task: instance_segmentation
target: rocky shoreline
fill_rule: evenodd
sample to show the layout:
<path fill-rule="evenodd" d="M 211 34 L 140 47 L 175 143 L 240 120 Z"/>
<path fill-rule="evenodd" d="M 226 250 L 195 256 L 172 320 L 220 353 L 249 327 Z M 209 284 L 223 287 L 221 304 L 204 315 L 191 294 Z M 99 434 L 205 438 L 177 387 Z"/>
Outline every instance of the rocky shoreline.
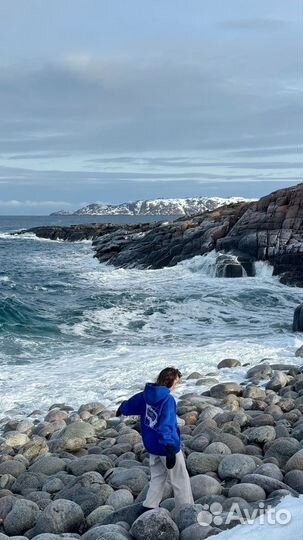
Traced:
<path fill-rule="evenodd" d="M 286 494 L 296 497 L 303 493 L 303 365 L 289 364 L 273 364 L 265 360 L 247 370 L 245 382 L 239 384 L 233 381 L 213 384 L 208 390 L 201 392 L 201 385 L 212 384 L 218 371 L 203 375 L 197 371 L 187 376 L 190 382 L 196 381 L 196 391 L 184 393 L 179 399 L 177 408 L 184 451 L 191 481 L 195 504 L 184 508 L 175 515 L 171 488 L 167 486 L 160 508 L 140 514 L 149 479 L 148 455 L 142 445 L 138 417 L 116 418 L 114 412 L 101 403 L 88 403 L 75 410 L 65 404 L 53 404 L 42 421 L 40 411 L 34 411 L 22 420 L 0 419 L 0 540 L 14 539 L 57 540 L 63 538 L 87 540 L 150 540 L 160 537 L 164 540 L 202 540 L 238 524 L 237 520 L 229 521 L 228 516 L 235 504 L 243 515 L 264 512 L 263 508 L 275 507 Z M 239 360 L 225 359 L 217 367 L 228 373 L 229 368 L 242 367 Z M 214 508 L 220 509 L 216 520 L 205 522 L 205 511 L 208 518 Z M 297 353 L 297 357 L 303 354 L 301 348 Z"/>
<path fill-rule="evenodd" d="M 56 240 L 78 241 L 85 239 L 92 239 L 97 258 L 101 262 L 109 263 L 118 267 L 129 268 L 133 267 L 158 269 L 167 266 L 173 266 L 182 261 L 198 255 L 204 255 L 214 250 L 227 254 L 230 259 L 226 261 L 224 275 L 228 277 L 254 276 L 254 263 L 259 260 L 267 261 L 274 267 L 274 275 L 279 275 L 282 282 L 290 285 L 303 287 L 303 183 L 292 187 L 276 191 L 255 202 L 241 202 L 189 217 L 184 217 L 177 220 L 145 224 L 128 225 L 108 224 L 73 225 L 69 227 L 52 226 L 33 228 L 23 232 L 31 232 L 40 237 Z"/>

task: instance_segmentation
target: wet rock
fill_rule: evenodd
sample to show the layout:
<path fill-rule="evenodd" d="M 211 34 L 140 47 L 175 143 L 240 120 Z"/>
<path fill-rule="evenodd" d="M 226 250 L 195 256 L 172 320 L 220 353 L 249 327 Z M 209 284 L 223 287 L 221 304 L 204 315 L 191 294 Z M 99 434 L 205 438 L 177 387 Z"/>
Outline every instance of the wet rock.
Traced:
<path fill-rule="evenodd" d="M 303 331 L 303 304 L 300 304 L 300 305 L 296 307 L 294 314 L 293 321 L 293 330 L 294 332 Z M 301 356 L 301 353 L 298 354 L 297 356 Z"/>
<path fill-rule="evenodd" d="M 266 385 L 266 388 L 272 390 L 277 391 L 286 386 L 288 382 L 288 376 L 284 373 L 281 371 L 277 371 Z"/>
<path fill-rule="evenodd" d="M 266 394 L 265 390 L 253 384 L 250 385 L 244 388 L 243 393 L 243 397 L 248 398 L 250 398 L 254 400 L 260 400 L 265 399 L 266 395 Z"/>
<path fill-rule="evenodd" d="M 272 368 L 270 364 L 268 363 L 264 363 L 254 366 L 247 371 L 247 378 L 265 379 L 271 376 L 272 372 Z"/>
<path fill-rule="evenodd" d="M 197 372 L 193 372 L 189 375 L 188 375 L 186 379 L 188 380 L 193 379 L 197 379 L 201 378 L 202 374 L 201 376 L 201 373 Z"/>
<path fill-rule="evenodd" d="M 217 368 L 220 369 L 225 368 L 229 368 L 241 366 L 241 362 L 239 360 L 233 359 L 224 359 L 218 363 Z"/>

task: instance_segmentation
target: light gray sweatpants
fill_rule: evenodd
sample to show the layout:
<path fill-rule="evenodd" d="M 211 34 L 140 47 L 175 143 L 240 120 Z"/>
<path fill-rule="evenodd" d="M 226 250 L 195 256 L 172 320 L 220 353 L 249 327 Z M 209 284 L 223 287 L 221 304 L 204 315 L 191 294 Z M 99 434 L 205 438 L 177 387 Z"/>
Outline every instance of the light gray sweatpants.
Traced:
<path fill-rule="evenodd" d="M 150 464 L 151 478 L 149 488 L 143 505 L 149 508 L 157 508 L 161 502 L 166 482 L 170 483 L 173 489 L 175 501 L 175 509 L 185 504 L 194 504 L 190 481 L 182 451 L 180 450 L 176 455 L 176 465 L 171 469 L 166 469 L 166 457 L 150 454 Z"/>

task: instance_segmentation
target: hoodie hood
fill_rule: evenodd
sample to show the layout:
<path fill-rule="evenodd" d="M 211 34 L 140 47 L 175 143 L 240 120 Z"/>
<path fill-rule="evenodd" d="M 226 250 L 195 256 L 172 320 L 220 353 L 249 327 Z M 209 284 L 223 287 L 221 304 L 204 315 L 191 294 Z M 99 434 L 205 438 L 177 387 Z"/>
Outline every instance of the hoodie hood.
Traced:
<path fill-rule="evenodd" d="M 153 383 L 147 383 L 143 392 L 143 395 L 145 400 L 147 404 L 154 405 L 159 405 L 168 398 L 168 397 L 170 393 L 169 389 L 165 386 L 160 386 Z"/>

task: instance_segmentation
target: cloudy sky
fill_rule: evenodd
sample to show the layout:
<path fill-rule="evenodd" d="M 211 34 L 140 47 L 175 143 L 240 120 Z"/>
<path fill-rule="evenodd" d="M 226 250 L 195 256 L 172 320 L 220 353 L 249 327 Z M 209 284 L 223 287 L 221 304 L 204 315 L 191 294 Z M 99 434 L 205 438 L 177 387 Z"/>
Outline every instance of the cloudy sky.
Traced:
<path fill-rule="evenodd" d="M 90 202 L 121 202 L 144 198 L 208 195 L 258 197 L 280 187 L 298 183 L 302 178 L 303 111 L 302 40 L 303 0 L 189 0 L 0 0 L 0 190 L 0 214 L 45 214 L 58 209 L 74 210 Z"/>

